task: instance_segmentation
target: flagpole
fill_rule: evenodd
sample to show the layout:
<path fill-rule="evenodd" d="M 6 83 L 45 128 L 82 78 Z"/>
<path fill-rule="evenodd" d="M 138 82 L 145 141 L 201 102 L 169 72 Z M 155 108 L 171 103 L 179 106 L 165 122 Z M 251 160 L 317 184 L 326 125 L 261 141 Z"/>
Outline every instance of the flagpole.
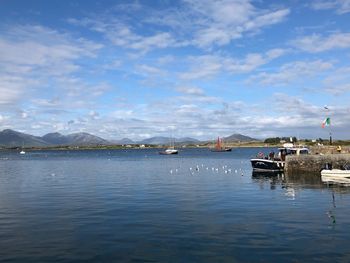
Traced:
<path fill-rule="evenodd" d="M 324 108 L 327 112 L 327 116 L 328 114 L 327 118 L 329 118 L 329 144 L 332 145 L 332 130 L 331 128 L 332 126 L 330 118 L 330 113 L 329 113 L 330 111 L 328 107 L 329 106 L 324 106 Z"/>

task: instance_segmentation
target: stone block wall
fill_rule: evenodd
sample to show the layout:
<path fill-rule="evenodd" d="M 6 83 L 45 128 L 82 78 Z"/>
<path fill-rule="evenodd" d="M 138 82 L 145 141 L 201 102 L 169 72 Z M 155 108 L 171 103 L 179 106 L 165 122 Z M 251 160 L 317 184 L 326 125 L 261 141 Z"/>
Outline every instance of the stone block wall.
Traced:
<path fill-rule="evenodd" d="M 326 163 L 331 163 L 334 169 L 340 169 L 346 164 L 350 164 L 350 154 L 346 153 L 347 154 L 325 154 L 324 155 L 316 154 L 302 155 L 296 156 L 290 155 L 286 156 L 285 173 L 288 174 L 312 174 L 316 176 L 320 176 L 320 172 L 323 168 Z"/>

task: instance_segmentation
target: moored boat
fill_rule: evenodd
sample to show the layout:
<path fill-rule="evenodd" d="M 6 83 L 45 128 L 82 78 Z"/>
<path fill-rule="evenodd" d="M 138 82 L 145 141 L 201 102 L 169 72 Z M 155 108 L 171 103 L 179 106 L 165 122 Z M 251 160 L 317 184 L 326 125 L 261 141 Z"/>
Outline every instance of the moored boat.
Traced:
<path fill-rule="evenodd" d="M 217 139 L 217 141 L 215 147 L 210 149 L 212 152 L 228 152 L 232 151 L 232 148 L 226 147 L 224 146 L 223 141 L 219 136 Z"/>
<path fill-rule="evenodd" d="M 321 181 L 328 184 L 333 184 L 350 185 L 350 168 L 348 165 L 344 165 L 343 169 L 332 169 L 332 165 L 328 164 L 327 163 L 325 167 L 326 168 L 321 171 Z"/>
<path fill-rule="evenodd" d="M 257 156 L 258 157 L 250 159 L 253 170 L 253 171 L 260 172 L 281 172 L 284 170 L 285 164 L 285 159 L 286 155 L 296 155 L 307 154 L 309 153 L 309 149 L 305 147 L 301 146 L 297 147 L 291 144 L 285 144 L 284 146 L 278 149 L 279 151 L 277 156 L 276 157 L 274 152 L 270 152 L 269 156 L 265 156 L 261 151 Z"/>
<path fill-rule="evenodd" d="M 253 171 L 260 172 L 280 172 L 284 170 L 284 161 L 272 159 L 264 159 L 258 158 L 254 158 L 250 160 L 252 165 Z"/>
<path fill-rule="evenodd" d="M 178 154 L 178 150 L 177 150 L 173 148 L 168 148 L 163 151 L 160 151 L 159 154 L 165 155 Z"/>
<path fill-rule="evenodd" d="M 332 168 L 332 164 L 327 163 L 325 166 L 326 167 L 322 170 L 321 171 L 321 178 L 322 182 L 329 183 L 335 183 L 346 184 L 350 184 L 350 166 L 346 164 L 341 168 L 343 169 L 334 169 Z"/>
<path fill-rule="evenodd" d="M 329 170 L 323 169 L 321 172 L 321 176 L 333 177 L 340 178 L 346 178 L 350 179 L 350 170 L 346 170 L 336 169 Z"/>
<path fill-rule="evenodd" d="M 178 154 L 178 150 L 176 149 L 175 148 L 175 141 L 172 139 L 170 143 L 170 146 L 164 150 L 159 152 L 159 154 L 166 155 Z"/>

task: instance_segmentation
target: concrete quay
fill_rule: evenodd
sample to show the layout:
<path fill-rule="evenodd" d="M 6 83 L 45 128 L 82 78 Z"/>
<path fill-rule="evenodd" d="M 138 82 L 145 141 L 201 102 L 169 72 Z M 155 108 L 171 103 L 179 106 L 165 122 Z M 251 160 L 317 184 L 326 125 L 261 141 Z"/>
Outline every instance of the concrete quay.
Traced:
<path fill-rule="evenodd" d="M 289 175 L 298 174 L 311 174 L 316 176 L 320 176 L 320 172 L 323 168 L 326 163 L 330 163 L 334 169 L 340 169 L 346 164 L 350 164 L 350 153 L 333 153 L 335 154 L 329 153 L 325 154 L 321 153 L 315 153 L 317 154 L 300 155 L 298 156 L 294 155 L 290 155 L 286 156 L 286 160 L 284 170 L 285 174 Z"/>

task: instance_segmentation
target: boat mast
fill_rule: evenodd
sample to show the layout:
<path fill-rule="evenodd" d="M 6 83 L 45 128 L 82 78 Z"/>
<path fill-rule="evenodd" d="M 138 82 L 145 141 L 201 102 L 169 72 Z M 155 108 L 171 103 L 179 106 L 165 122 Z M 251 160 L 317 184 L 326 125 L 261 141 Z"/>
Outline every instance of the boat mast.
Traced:
<path fill-rule="evenodd" d="M 220 137 L 218 137 L 216 147 L 218 150 L 221 149 L 221 141 Z"/>

